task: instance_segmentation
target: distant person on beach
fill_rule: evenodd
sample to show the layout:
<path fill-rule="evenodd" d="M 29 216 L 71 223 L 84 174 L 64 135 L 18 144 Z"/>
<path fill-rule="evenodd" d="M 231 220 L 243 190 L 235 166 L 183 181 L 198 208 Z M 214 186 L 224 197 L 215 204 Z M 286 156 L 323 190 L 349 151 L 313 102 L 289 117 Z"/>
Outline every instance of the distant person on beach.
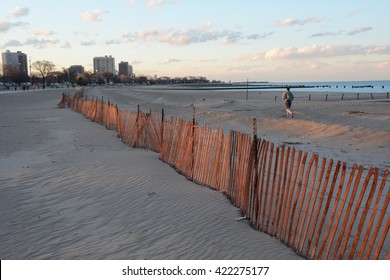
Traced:
<path fill-rule="evenodd" d="M 292 112 L 291 109 L 292 102 L 294 98 L 294 96 L 290 90 L 290 87 L 286 87 L 286 91 L 283 94 L 283 99 L 285 102 L 285 106 L 287 115 L 287 119 L 289 115 L 290 114 L 292 118 L 294 117 Z"/>

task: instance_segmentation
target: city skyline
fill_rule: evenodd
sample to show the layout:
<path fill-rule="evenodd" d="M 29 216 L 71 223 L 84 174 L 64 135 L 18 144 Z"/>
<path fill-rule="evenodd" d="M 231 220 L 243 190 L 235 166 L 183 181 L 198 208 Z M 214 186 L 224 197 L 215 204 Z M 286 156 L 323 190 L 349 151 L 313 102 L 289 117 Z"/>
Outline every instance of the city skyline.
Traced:
<path fill-rule="evenodd" d="M 82 65 L 86 71 L 93 71 L 93 58 L 110 55 L 118 61 L 127 61 L 134 67 L 136 75 L 159 76 L 204 76 L 211 80 L 236 81 L 252 80 L 277 81 L 385 80 L 390 78 L 390 3 L 378 0 L 368 1 L 314 1 L 310 0 L 294 1 L 256 1 L 218 0 L 212 1 L 168 0 L 72 1 L 61 2 L 21 0 L 17 2 L 9 0 L 0 0 L 2 7 L 0 14 L 0 47 L 2 52 L 9 50 L 13 52 L 20 51 L 27 54 L 31 61 L 44 60 L 52 61 L 58 70 L 75 65 Z"/>

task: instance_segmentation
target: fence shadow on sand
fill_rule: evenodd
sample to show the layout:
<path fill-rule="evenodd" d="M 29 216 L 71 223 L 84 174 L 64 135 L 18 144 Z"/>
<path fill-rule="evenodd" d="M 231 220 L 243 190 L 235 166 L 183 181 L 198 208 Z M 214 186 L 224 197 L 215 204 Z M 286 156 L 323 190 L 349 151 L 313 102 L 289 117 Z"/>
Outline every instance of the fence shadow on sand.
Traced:
<path fill-rule="evenodd" d="M 129 112 L 102 100 L 63 95 L 58 107 L 67 107 L 112 130 L 116 130 L 120 139 L 130 147 L 147 149 L 160 153 L 161 160 L 169 164 L 192 181 L 224 193 L 234 205 L 242 210 L 244 218 L 248 219 L 254 228 L 275 237 L 302 256 L 309 259 L 390 259 L 390 241 L 387 235 L 390 227 L 388 170 L 381 172 L 375 167 L 366 168 L 354 164 L 349 168 L 345 162 L 329 160 L 316 154 L 312 154 L 287 146 L 277 146 L 264 139 L 258 139 L 256 133 L 251 135 L 233 131 L 225 135 L 221 128 L 213 129 L 210 125 L 198 126 L 194 118 L 192 122 L 172 117 L 166 118 L 163 111 L 159 113 Z"/>

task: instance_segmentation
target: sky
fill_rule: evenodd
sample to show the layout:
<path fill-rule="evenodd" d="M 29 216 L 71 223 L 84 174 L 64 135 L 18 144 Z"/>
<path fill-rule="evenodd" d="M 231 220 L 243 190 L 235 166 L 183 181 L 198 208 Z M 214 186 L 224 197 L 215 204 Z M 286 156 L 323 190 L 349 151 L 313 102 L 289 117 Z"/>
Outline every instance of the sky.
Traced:
<path fill-rule="evenodd" d="M 120 61 L 128 61 L 132 66 L 136 75 L 180 77 L 189 76 L 203 76 L 211 80 L 232 81 L 257 81 L 284 82 L 374 80 L 390 80 L 390 1 L 384 0 L 187 0 L 71 0 L 64 1 L 29 0 L 0 0 L 0 49 L 26 53 L 31 62 L 44 59 L 53 62 L 58 70 L 74 65 L 81 65 L 92 72 L 94 57 L 113 55 L 117 69 Z"/>

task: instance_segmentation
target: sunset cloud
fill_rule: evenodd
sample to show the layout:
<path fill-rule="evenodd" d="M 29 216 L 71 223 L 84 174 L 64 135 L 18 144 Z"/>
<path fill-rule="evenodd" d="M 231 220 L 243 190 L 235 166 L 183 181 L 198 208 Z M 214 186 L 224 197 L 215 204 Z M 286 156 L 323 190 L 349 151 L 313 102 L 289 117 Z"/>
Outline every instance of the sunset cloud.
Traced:
<path fill-rule="evenodd" d="M 60 47 L 63 49 L 71 49 L 71 44 L 67 41 Z"/>
<path fill-rule="evenodd" d="M 12 39 L 14 40 L 10 40 L 6 42 L 1 46 L 2 48 L 17 47 L 23 46 L 23 45 L 20 41 L 16 40 Z"/>
<path fill-rule="evenodd" d="M 1 20 L 0 21 L 0 32 L 4 32 L 8 31 L 11 27 L 11 23 L 7 21 Z"/>
<path fill-rule="evenodd" d="M 343 32 L 341 31 L 337 31 L 339 32 L 322 32 L 316 33 L 311 35 L 310 37 L 317 37 L 330 36 L 334 36 L 339 35 Z"/>
<path fill-rule="evenodd" d="M 123 43 L 122 40 L 123 39 L 115 39 L 117 40 L 113 39 L 115 40 L 108 40 L 104 43 L 107 45 L 115 45 Z"/>
<path fill-rule="evenodd" d="M 92 40 L 88 41 L 84 41 L 80 42 L 80 45 L 83 46 L 92 46 L 96 45 L 96 41 Z"/>
<path fill-rule="evenodd" d="M 373 29 L 372 27 L 362 27 L 358 28 L 347 33 L 348 36 L 352 36 L 357 34 L 362 33 L 369 31 Z"/>
<path fill-rule="evenodd" d="M 0 20 L 0 33 L 6 32 L 12 28 L 17 27 L 23 27 L 28 25 L 28 23 L 22 22 L 11 22 L 4 20 Z"/>
<path fill-rule="evenodd" d="M 131 61 L 132 66 L 133 65 L 137 65 L 142 63 L 142 61 L 138 60 L 135 60 Z"/>
<path fill-rule="evenodd" d="M 123 34 L 122 38 L 132 42 L 137 41 L 162 43 L 172 45 L 188 45 L 197 43 L 201 43 L 219 40 L 224 44 L 235 43 L 239 41 L 258 40 L 266 38 L 274 33 L 271 32 L 247 35 L 240 31 L 228 30 L 218 31 L 213 29 L 212 25 L 206 24 L 197 28 L 182 30 L 176 29 L 160 30 L 156 28 L 134 32 L 130 32 L 128 31 Z"/>
<path fill-rule="evenodd" d="M 182 60 L 170 58 L 168 59 L 167 59 L 160 61 L 160 65 L 164 65 L 174 63 L 180 62 Z"/>
<path fill-rule="evenodd" d="M 20 17 L 28 15 L 29 11 L 29 8 L 24 7 L 20 7 L 18 6 L 14 8 L 12 12 L 12 15 L 16 17 Z"/>
<path fill-rule="evenodd" d="M 31 45 L 36 48 L 41 49 L 56 45 L 60 41 L 57 39 L 41 39 L 33 38 L 29 38 L 25 41 L 24 45 Z"/>
<path fill-rule="evenodd" d="M 101 21 L 101 15 L 102 15 L 109 12 L 107 11 L 102 11 L 98 9 L 96 9 L 92 11 L 88 11 L 80 14 L 80 15 L 83 20 L 88 22 Z"/>
<path fill-rule="evenodd" d="M 323 21 L 323 19 L 319 18 L 316 16 L 310 16 L 308 17 L 303 19 L 299 19 L 287 18 L 283 20 L 279 21 L 278 21 L 275 23 L 276 27 L 285 27 L 297 25 L 304 25 L 313 23 L 317 23 Z"/>
<path fill-rule="evenodd" d="M 41 29 L 39 30 L 33 30 L 31 33 L 32 36 L 49 36 L 55 34 L 55 32 L 51 30 L 47 30 Z"/>
<path fill-rule="evenodd" d="M 347 16 L 350 17 L 356 16 L 357 15 L 363 11 L 364 10 L 359 9 L 355 9 L 351 11 L 350 11 Z"/>
<path fill-rule="evenodd" d="M 13 47 L 32 46 L 39 49 L 43 49 L 48 47 L 53 46 L 59 43 L 59 40 L 55 39 L 50 39 L 52 40 L 46 39 L 39 39 L 31 37 L 32 38 L 28 38 L 23 42 L 16 40 L 11 40 L 7 42 L 2 45 L 3 48 Z"/>
<path fill-rule="evenodd" d="M 164 5 L 173 4 L 179 1 L 175 0 L 149 0 L 145 5 L 146 8 L 153 8 Z"/>
<path fill-rule="evenodd" d="M 293 59 L 315 58 L 326 57 L 330 57 L 362 55 L 368 55 L 372 54 L 381 55 L 386 55 L 390 54 L 390 45 L 380 46 L 345 45 L 313 45 L 306 47 L 298 48 L 294 47 L 286 48 L 275 48 L 268 51 L 262 52 L 250 53 L 244 54 L 238 57 L 238 60 L 247 60 L 251 61 L 268 60 Z"/>

